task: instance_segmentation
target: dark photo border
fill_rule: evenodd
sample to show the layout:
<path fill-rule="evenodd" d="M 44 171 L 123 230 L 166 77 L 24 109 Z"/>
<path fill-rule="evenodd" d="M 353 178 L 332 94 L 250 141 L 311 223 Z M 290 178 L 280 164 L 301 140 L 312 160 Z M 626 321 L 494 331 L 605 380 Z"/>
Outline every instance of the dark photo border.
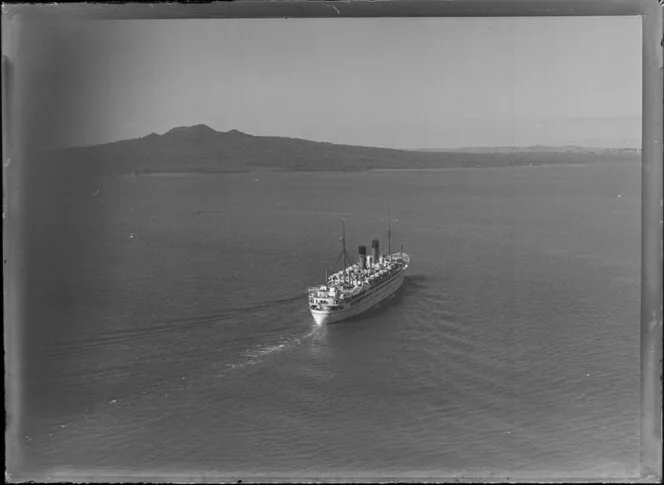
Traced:
<path fill-rule="evenodd" d="M 640 16 L 642 20 L 642 151 L 641 330 L 641 482 L 661 482 L 662 465 L 662 208 L 664 92 L 663 88 L 664 6 L 656 0 L 471 0 L 289 1 L 241 1 L 204 4 L 164 3 L 25 5 L 3 5 L 3 30 L 14 27 L 33 28 L 39 24 L 87 19 L 284 18 L 381 17 L 461 17 Z M 23 229 L 29 222 L 24 219 L 22 202 L 31 196 L 30 172 L 26 158 L 28 140 L 22 133 L 20 103 L 12 94 L 17 85 L 13 75 L 13 60 L 3 41 L 2 78 L 3 102 L 3 173 L 5 200 L 3 211 L 4 238 L 5 377 L 7 424 L 6 436 L 6 479 L 10 482 L 47 479 L 16 468 L 19 457 L 16 423 L 20 420 L 21 360 L 20 344 L 22 320 L 25 310 L 22 304 Z M 179 477 L 117 476 L 113 481 L 217 481 L 212 477 Z M 67 481 L 98 481 L 104 479 L 88 475 L 70 476 Z M 287 479 L 272 479 L 268 481 L 292 481 Z"/>

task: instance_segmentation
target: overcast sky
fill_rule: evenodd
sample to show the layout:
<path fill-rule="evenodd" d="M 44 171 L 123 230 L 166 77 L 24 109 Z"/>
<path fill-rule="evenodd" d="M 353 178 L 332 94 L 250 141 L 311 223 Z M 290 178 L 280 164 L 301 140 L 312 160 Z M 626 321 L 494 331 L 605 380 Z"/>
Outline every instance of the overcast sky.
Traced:
<path fill-rule="evenodd" d="M 32 42 L 21 42 L 31 58 L 23 71 L 35 110 L 32 120 L 50 133 L 50 143 L 58 146 L 94 144 L 164 132 L 176 126 L 204 123 L 217 130 L 236 129 L 258 135 L 276 135 L 352 144 L 404 148 L 529 145 L 641 146 L 641 26 L 639 17 L 605 17 L 601 18 L 472 18 L 177 20 L 136 20 L 90 21 L 48 33 L 33 33 Z"/>

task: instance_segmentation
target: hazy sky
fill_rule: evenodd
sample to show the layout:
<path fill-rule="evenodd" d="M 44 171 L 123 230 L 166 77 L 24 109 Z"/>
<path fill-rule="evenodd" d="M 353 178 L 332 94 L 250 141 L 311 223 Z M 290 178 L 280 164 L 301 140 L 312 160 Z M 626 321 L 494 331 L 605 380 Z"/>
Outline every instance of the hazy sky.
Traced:
<path fill-rule="evenodd" d="M 641 20 L 637 17 L 605 17 L 601 18 L 296 19 L 208 20 L 139 20 L 89 21 L 35 37 L 29 46 L 32 60 L 27 76 L 33 84 L 32 102 L 44 113 L 51 113 L 52 142 L 57 145 L 92 144 L 164 132 L 176 126 L 204 123 L 218 130 L 238 129 L 252 134 L 287 136 L 340 143 L 407 148 L 519 145 L 545 145 L 640 146 L 641 122 Z"/>

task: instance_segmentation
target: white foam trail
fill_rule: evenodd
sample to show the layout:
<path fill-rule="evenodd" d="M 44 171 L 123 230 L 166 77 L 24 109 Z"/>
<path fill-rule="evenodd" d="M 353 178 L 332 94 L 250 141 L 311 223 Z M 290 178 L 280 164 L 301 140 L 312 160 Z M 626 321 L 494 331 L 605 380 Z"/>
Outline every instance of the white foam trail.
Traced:
<path fill-rule="evenodd" d="M 249 349 L 243 352 L 243 356 L 253 359 L 245 364 L 253 364 L 257 363 L 257 359 L 281 351 L 294 348 L 296 346 L 310 339 L 319 340 L 324 333 L 324 328 L 317 325 L 310 328 L 305 334 L 288 338 L 282 338 L 277 344 L 262 344 L 253 349 Z M 243 364 L 233 365 L 233 368 L 241 367 Z"/>

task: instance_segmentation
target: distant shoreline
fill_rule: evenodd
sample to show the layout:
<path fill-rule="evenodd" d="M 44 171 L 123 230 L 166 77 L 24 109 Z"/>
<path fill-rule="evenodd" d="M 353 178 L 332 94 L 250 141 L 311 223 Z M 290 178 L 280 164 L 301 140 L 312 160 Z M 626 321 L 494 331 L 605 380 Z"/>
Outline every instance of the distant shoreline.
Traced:
<path fill-rule="evenodd" d="M 452 167 L 430 168 L 377 168 L 369 169 L 368 171 L 386 172 L 407 171 L 413 171 L 432 172 L 458 170 L 476 170 L 499 169 L 537 168 L 563 166 L 591 166 L 606 167 L 611 164 L 622 163 L 630 164 L 636 162 L 627 160 L 619 160 L 604 163 L 595 161 L 571 162 L 561 162 L 547 163 L 525 164 L 503 165 L 471 166 L 460 166 Z"/>
<path fill-rule="evenodd" d="M 233 130 L 220 133 L 202 124 L 191 127 L 178 127 L 162 135 L 153 134 L 139 139 L 119 141 L 111 144 L 65 149 L 50 153 L 55 164 L 70 173 L 88 173 L 112 175 L 135 174 L 171 174 L 175 173 L 224 174 L 275 172 L 363 172 L 379 170 L 426 170 L 430 171 L 523 166 L 598 163 L 610 163 L 617 160 L 641 160 L 637 152 L 620 149 L 599 149 L 591 151 L 577 147 L 534 147 L 526 148 L 506 147 L 490 153 L 452 152 L 419 152 L 382 148 L 341 145 L 288 138 L 255 136 Z"/>
<path fill-rule="evenodd" d="M 636 161 L 624 160 L 617 160 L 603 163 L 595 161 L 573 162 L 563 162 L 528 164 L 473 166 L 456 166 L 433 168 L 383 168 L 349 169 L 311 170 L 266 169 L 227 171 L 180 171 L 158 172 L 141 172 L 133 174 L 127 174 L 119 175 L 123 177 L 168 177 L 222 175 L 265 174 L 312 174 L 316 173 L 327 174 L 353 173 L 358 174 L 374 172 L 434 172 L 500 169 L 512 169 L 537 168 L 563 166 L 584 166 L 608 167 L 614 164 L 632 164 Z"/>

